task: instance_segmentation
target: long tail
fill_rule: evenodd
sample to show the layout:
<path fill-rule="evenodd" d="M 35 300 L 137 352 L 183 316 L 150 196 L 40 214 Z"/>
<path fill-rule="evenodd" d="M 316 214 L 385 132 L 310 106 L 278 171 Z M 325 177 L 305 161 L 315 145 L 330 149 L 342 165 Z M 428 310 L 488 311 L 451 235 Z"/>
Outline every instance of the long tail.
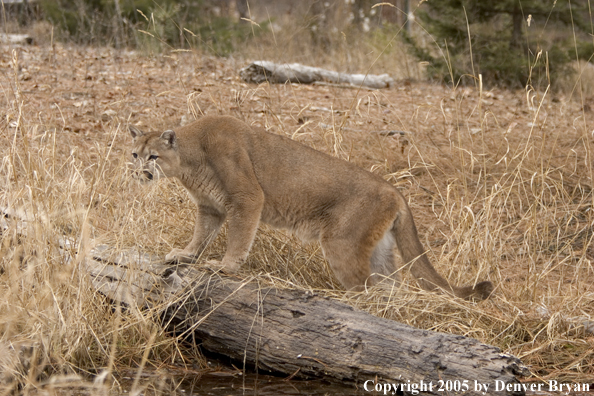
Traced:
<path fill-rule="evenodd" d="M 443 277 L 437 272 L 429 260 L 419 239 L 417 230 L 410 209 L 406 206 L 400 210 L 391 230 L 403 260 L 410 266 L 410 271 L 417 280 L 422 289 L 430 291 L 441 289 L 458 297 L 469 299 L 478 299 L 482 300 L 488 298 L 493 291 L 493 284 L 489 281 L 484 281 L 472 286 L 468 286 L 460 287 L 452 285 Z"/>

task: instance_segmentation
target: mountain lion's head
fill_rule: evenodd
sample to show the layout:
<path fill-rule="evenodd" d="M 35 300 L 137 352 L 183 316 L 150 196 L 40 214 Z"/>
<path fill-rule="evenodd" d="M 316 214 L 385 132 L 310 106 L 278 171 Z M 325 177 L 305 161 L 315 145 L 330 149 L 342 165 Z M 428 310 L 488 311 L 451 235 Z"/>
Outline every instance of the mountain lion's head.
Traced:
<path fill-rule="evenodd" d="M 134 142 L 132 153 L 136 167 L 135 174 L 140 181 L 147 182 L 156 180 L 162 177 L 173 177 L 177 175 L 179 168 L 180 160 L 177 148 L 177 139 L 174 130 L 168 130 L 164 132 L 150 132 L 146 133 L 133 126 L 129 126 L 129 130 Z"/>

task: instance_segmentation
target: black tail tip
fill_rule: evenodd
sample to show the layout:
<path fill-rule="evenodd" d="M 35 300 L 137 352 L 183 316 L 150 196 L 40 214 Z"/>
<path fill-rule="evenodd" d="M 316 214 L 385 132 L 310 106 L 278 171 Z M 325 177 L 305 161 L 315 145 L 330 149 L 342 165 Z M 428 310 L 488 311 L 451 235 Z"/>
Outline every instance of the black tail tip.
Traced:
<path fill-rule="evenodd" d="M 490 297 L 494 290 L 494 286 L 492 282 L 488 281 L 478 282 L 473 288 L 473 292 L 467 297 L 473 299 L 484 300 Z"/>
<path fill-rule="evenodd" d="M 494 290 L 494 285 L 489 281 L 478 282 L 475 286 L 467 286 L 455 289 L 454 293 L 458 297 L 469 300 L 484 300 L 490 297 Z"/>

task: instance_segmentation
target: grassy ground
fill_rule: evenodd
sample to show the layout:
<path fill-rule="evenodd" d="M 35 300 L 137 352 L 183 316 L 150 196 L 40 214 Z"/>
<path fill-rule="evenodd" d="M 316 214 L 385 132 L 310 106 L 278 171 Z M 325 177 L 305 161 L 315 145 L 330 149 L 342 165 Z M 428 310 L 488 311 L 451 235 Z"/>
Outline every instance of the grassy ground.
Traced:
<path fill-rule="evenodd" d="M 92 291 L 84 272 L 79 270 L 81 254 L 70 260 L 62 256 L 56 247 L 62 235 L 79 244 L 82 254 L 93 243 L 107 243 L 125 248 L 134 246 L 163 256 L 173 247 L 182 247 L 191 237 L 194 207 L 180 184 L 166 180 L 149 187 L 139 185 L 130 176 L 128 123 L 150 130 L 174 127 L 206 114 L 229 114 L 354 163 L 380 175 L 399 188 L 408 199 L 423 241 L 435 266 L 453 282 L 461 285 L 488 278 L 497 286 L 494 297 L 478 304 L 417 291 L 414 280 L 406 278 L 405 289 L 385 300 L 377 291 L 354 296 L 342 293 L 316 245 L 305 245 L 282 233 L 262 226 L 243 273 L 288 280 L 296 287 L 313 288 L 375 314 L 428 329 L 466 335 L 497 346 L 520 357 L 539 379 L 594 382 L 594 334 L 583 329 L 594 321 L 593 144 L 594 99 L 578 87 L 570 94 L 442 86 L 418 82 L 401 82 L 391 89 L 374 91 L 325 86 L 273 85 L 246 85 L 237 76 L 245 61 L 222 59 L 185 52 L 151 56 L 107 49 L 49 45 L 40 47 L 3 48 L 0 58 L 1 107 L 6 109 L 0 123 L 0 206 L 30 220 L 25 227 L 13 216 L 4 219 L 0 250 L 0 395 L 16 387 L 1 376 L 15 376 L 26 392 L 37 387 L 51 374 L 58 383 L 71 381 L 73 374 L 117 371 L 129 366 L 205 368 L 203 360 L 166 335 L 142 312 L 116 312 Z M 220 258 L 225 250 L 224 232 L 206 253 L 208 258 Z M 390 136 L 386 131 L 403 131 Z"/>

